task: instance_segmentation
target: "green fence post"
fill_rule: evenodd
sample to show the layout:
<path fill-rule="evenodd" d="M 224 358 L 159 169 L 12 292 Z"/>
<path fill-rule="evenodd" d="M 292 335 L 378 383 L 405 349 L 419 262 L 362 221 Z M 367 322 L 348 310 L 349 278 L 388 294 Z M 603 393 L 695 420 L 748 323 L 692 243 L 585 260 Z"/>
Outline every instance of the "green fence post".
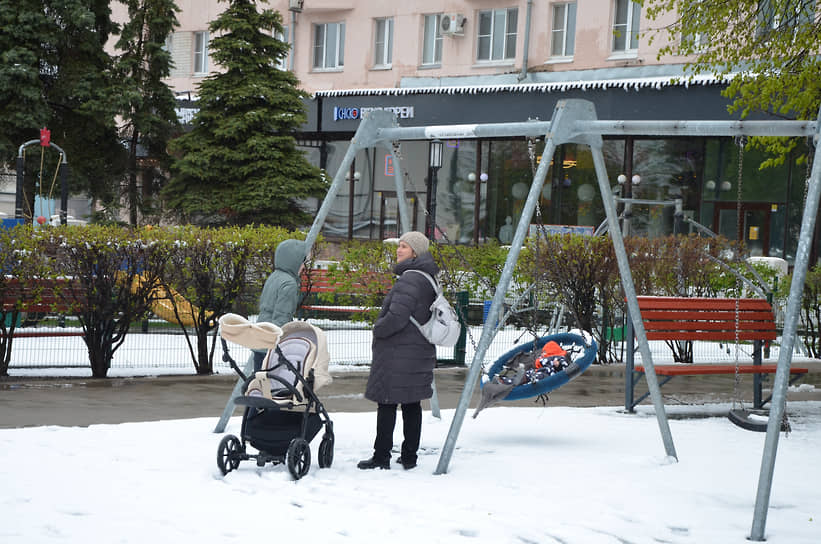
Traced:
<path fill-rule="evenodd" d="M 460 291 L 456 293 L 457 312 L 462 328 L 458 341 L 454 348 L 454 363 L 458 365 L 464 365 L 466 356 L 466 343 L 468 322 L 467 317 L 469 302 L 469 295 L 467 291 Z"/>

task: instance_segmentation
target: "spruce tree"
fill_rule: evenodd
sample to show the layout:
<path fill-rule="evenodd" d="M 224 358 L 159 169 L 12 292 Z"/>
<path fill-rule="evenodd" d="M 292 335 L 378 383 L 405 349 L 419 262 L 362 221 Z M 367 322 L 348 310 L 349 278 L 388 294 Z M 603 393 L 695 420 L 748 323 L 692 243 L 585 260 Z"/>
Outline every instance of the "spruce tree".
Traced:
<path fill-rule="evenodd" d="M 96 200 L 106 201 L 119 178 L 125 153 L 119 141 L 114 120 L 116 112 L 113 98 L 119 94 L 112 73 L 112 60 L 103 47 L 116 26 L 111 22 L 109 0 L 0 0 L 0 137 L 0 152 L 6 161 L 13 157 L 18 146 L 26 141 L 38 138 L 38 130 L 45 125 L 51 130 L 51 141 L 66 151 L 70 168 L 68 187 L 72 194 L 89 194 Z M 56 168 L 56 154 L 41 170 L 37 161 L 26 161 L 26 210 L 31 210 L 35 191 L 34 178 L 51 179 Z M 58 199 L 60 194 L 49 189 L 41 196 Z"/>
<path fill-rule="evenodd" d="M 211 35 L 210 50 L 219 70 L 203 80 L 198 89 L 198 112 L 193 118 L 191 130 L 171 143 L 170 149 L 175 157 L 171 179 L 163 191 L 170 207 L 179 210 L 191 221 L 203 224 L 232 224 L 265 223 L 292 228 L 309 222 L 310 215 L 298 207 L 298 201 L 307 197 L 320 197 L 326 191 L 326 184 L 318 168 L 310 165 L 303 153 L 297 149 L 293 133 L 307 118 L 302 100 L 307 94 L 298 89 L 298 80 L 291 72 L 280 70 L 276 65 L 287 54 L 288 45 L 275 38 L 273 33 L 283 31 L 280 13 L 269 10 L 258 11 L 255 2 L 248 0 L 231 0 L 227 9 L 209 25 Z"/>
<path fill-rule="evenodd" d="M 48 41 L 49 25 L 40 0 L 0 0 L 0 163 L 13 163 L 18 147 L 26 141 L 37 137 L 37 128 L 44 126 L 50 117 L 40 78 L 42 44 Z"/>
<path fill-rule="evenodd" d="M 117 59 L 116 73 L 122 89 L 120 109 L 120 116 L 124 121 L 119 130 L 128 150 L 128 164 L 126 176 L 126 202 L 128 207 L 130 224 L 137 225 L 139 213 L 152 214 L 152 196 L 165 180 L 165 173 L 170 166 L 167 145 L 178 126 L 175 110 L 175 96 L 164 80 L 170 75 L 172 64 L 170 52 L 164 47 L 167 38 L 178 24 L 176 14 L 179 10 L 173 0 L 120 0 L 127 5 L 129 18 L 123 26 L 116 47 L 121 52 Z M 138 146 L 147 154 L 138 162 Z M 142 195 L 138 191 L 138 178 L 142 179 Z"/>
<path fill-rule="evenodd" d="M 113 73 L 113 59 L 104 48 L 107 41 L 116 28 L 110 17 L 109 0 L 46 0 L 46 11 L 52 22 L 54 32 L 45 57 L 51 69 L 44 70 L 44 88 L 51 110 L 52 140 L 66 150 L 71 168 L 70 192 L 88 192 L 94 200 L 104 205 L 114 202 L 118 193 L 117 186 L 122 178 L 126 154 L 118 135 L 115 121 L 117 97 L 123 92 Z"/>

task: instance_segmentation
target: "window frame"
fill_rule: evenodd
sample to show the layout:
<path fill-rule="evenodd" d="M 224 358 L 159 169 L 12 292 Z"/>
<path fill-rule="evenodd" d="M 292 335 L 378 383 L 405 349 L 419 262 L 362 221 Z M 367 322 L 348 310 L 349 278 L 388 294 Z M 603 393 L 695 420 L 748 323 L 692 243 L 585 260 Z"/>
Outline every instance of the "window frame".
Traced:
<path fill-rule="evenodd" d="M 641 5 L 632 0 L 614 0 L 613 5 L 613 21 L 611 29 L 612 37 L 611 46 L 612 56 L 617 57 L 621 56 L 634 57 L 637 55 L 639 44 L 640 25 L 641 17 Z M 627 3 L 625 12 L 626 20 L 620 22 L 620 3 Z M 618 47 L 620 39 L 624 42 L 623 47 Z"/>
<path fill-rule="evenodd" d="M 290 61 L 292 52 L 290 38 L 290 28 L 286 25 L 282 25 L 283 32 L 279 32 L 274 29 L 273 28 L 271 33 L 273 37 L 289 45 L 289 49 L 287 53 L 276 65 L 278 69 L 285 71 L 290 71 Z"/>
<path fill-rule="evenodd" d="M 509 7 L 507 8 L 496 8 L 489 10 L 481 10 L 477 12 L 476 62 L 482 64 L 493 63 L 491 64 L 510 63 L 515 60 L 518 36 L 517 30 L 518 22 L 518 7 Z M 482 18 L 490 16 L 490 27 L 489 34 L 482 34 Z M 497 28 L 497 17 L 504 14 L 504 29 L 500 31 Z M 487 40 L 487 58 L 482 58 L 483 50 L 483 40 Z M 515 23 L 511 32 L 511 14 L 515 14 Z M 495 59 L 495 56 L 501 44 L 501 56 Z M 509 50 L 511 37 L 513 41 L 512 52 Z"/>
<path fill-rule="evenodd" d="M 442 53 L 443 37 L 440 26 L 441 20 L 443 13 L 437 13 L 433 14 L 425 14 L 422 19 L 423 29 L 421 59 L 421 67 L 436 67 L 441 66 L 442 58 Z M 428 34 L 431 28 L 433 29 L 433 35 Z"/>
<path fill-rule="evenodd" d="M 373 67 L 377 69 L 390 69 L 392 66 L 392 54 L 394 34 L 394 17 L 374 18 L 374 52 Z"/>
<path fill-rule="evenodd" d="M 339 22 L 317 23 L 313 23 L 312 62 L 312 71 L 318 72 L 323 71 L 342 71 L 344 67 L 345 21 L 337 21 Z M 335 26 L 335 31 L 333 34 L 333 59 L 329 59 L 332 64 L 329 64 L 328 46 L 329 34 L 328 29 Z M 321 50 L 321 65 L 317 65 L 317 52 Z M 322 44 L 317 43 L 320 39 L 319 29 L 322 29 L 321 38 Z"/>
<path fill-rule="evenodd" d="M 202 76 L 208 74 L 209 64 L 209 50 L 208 45 L 210 41 L 209 31 L 194 31 L 193 50 L 193 76 Z"/>
<path fill-rule="evenodd" d="M 680 37 L 680 42 L 681 46 L 688 47 L 695 51 L 702 51 L 706 50 L 710 42 L 710 37 L 709 33 L 698 33 L 687 35 L 682 33 Z M 693 6 L 693 10 L 690 15 L 694 19 L 696 23 L 699 23 L 707 17 L 705 10 L 705 0 L 697 0 Z"/>
<path fill-rule="evenodd" d="M 550 50 L 552 59 L 572 59 L 575 53 L 575 35 L 577 10 L 578 6 L 576 1 L 570 1 L 566 2 L 556 2 L 551 5 L 551 48 Z M 557 12 L 560 8 L 562 9 L 561 18 L 561 28 L 556 28 Z M 557 54 L 556 49 L 557 34 L 561 41 L 560 50 Z"/>

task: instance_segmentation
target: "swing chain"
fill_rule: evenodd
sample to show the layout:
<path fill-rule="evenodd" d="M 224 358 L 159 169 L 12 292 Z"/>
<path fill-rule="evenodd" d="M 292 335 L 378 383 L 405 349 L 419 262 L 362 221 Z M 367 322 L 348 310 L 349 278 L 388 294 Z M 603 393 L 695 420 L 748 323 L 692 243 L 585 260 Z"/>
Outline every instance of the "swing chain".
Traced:
<path fill-rule="evenodd" d="M 743 402 L 740 397 L 741 378 L 739 365 L 740 333 L 739 329 L 740 325 L 740 300 L 742 287 L 740 278 L 736 277 L 736 284 L 735 309 L 735 349 L 734 372 L 734 394 L 733 405 L 735 409 L 737 403 L 743 407 Z M 736 204 L 737 218 L 737 231 L 739 235 L 738 243 L 740 248 L 744 235 L 744 225 L 742 213 L 742 194 L 744 150 L 747 143 L 747 137 L 743 135 L 734 138 L 738 148 L 737 198 Z M 740 254 L 737 254 L 737 260 L 741 259 Z"/>

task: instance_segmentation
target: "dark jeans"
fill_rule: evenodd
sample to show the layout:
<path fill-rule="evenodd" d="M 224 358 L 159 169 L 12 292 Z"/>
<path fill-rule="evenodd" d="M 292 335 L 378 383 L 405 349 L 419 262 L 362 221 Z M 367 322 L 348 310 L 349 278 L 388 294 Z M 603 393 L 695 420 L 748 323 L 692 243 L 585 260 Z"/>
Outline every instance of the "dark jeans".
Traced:
<path fill-rule="evenodd" d="M 266 352 L 257 352 L 253 352 L 254 364 L 254 372 L 261 370 L 264 359 L 266 355 Z"/>
<path fill-rule="evenodd" d="M 401 404 L 402 414 L 404 439 L 401 446 L 401 455 L 403 460 L 413 462 L 417 461 L 417 451 L 419 447 L 421 434 L 422 414 L 421 402 Z M 396 422 L 397 404 L 378 404 L 377 417 L 377 432 L 374 444 L 374 459 L 380 462 L 389 461 L 393 444 L 393 434 Z"/>

